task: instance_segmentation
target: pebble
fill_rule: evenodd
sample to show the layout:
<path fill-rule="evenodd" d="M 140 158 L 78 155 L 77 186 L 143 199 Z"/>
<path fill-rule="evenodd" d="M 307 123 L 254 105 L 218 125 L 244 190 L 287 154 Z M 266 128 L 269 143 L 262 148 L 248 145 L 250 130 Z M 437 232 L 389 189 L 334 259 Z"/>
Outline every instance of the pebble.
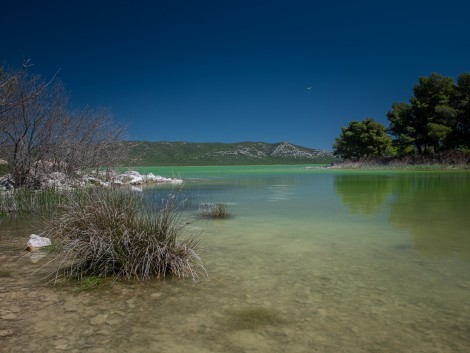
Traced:
<path fill-rule="evenodd" d="M 136 307 L 135 302 L 134 304 L 134 299 L 130 299 L 126 301 L 126 303 L 128 307 L 128 308 L 133 309 Z"/>
<path fill-rule="evenodd" d="M 106 320 L 106 323 L 111 326 L 119 324 L 122 320 L 123 319 L 116 318 L 112 318 L 114 319 L 110 319 Z"/>
<path fill-rule="evenodd" d="M 5 337 L 10 336 L 14 334 L 14 331 L 9 329 L 4 329 L 0 330 L 0 337 Z"/>
<path fill-rule="evenodd" d="M 328 313 L 326 309 L 318 309 L 317 308 L 316 313 L 319 317 L 324 318 L 328 316 Z"/>
<path fill-rule="evenodd" d="M 65 304 L 64 304 L 63 308 L 65 312 L 75 312 L 79 311 L 79 309 L 77 305 L 71 303 L 67 303 Z"/>
<path fill-rule="evenodd" d="M 116 314 L 120 316 L 126 316 L 126 313 L 118 310 L 113 311 L 112 313 Z"/>
<path fill-rule="evenodd" d="M 456 282 L 459 287 L 466 289 L 470 288 L 470 281 L 458 281 Z"/>
<path fill-rule="evenodd" d="M 246 330 L 241 330 L 243 331 L 238 331 L 228 337 L 230 343 L 236 347 L 242 348 L 242 351 L 255 351 L 268 352 L 272 351 L 271 343 L 268 338 L 260 334 Z"/>
<path fill-rule="evenodd" d="M 111 336 L 112 333 L 110 333 L 112 332 L 106 329 L 102 329 L 104 330 L 97 331 L 96 334 L 103 336 Z"/>
<path fill-rule="evenodd" d="M 105 323 L 106 321 L 107 315 L 105 314 L 99 314 L 94 317 L 90 319 L 90 325 L 95 326 L 101 325 Z"/>
<path fill-rule="evenodd" d="M 21 311 L 20 307 L 16 306 L 10 306 L 9 309 L 12 313 L 19 313 Z"/>
<path fill-rule="evenodd" d="M 89 353 L 104 353 L 107 351 L 103 348 L 97 347 L 99 348 L 93 348 L 89 350 L 86 351 Z"/>
<path fill-rule="evenodd" d="M 3 315 L 2 314 L 1 319 L 6 320 L 15 320 L 17 319 L 17 315 L 13 313 L 8 313 Z"/>
<path fill-rule="evenodd" d="M 53 344 L 56 349 L 64 350 L 68 348 L 68 343 L 67 341 L 63 339 L 55 340 Z"/>

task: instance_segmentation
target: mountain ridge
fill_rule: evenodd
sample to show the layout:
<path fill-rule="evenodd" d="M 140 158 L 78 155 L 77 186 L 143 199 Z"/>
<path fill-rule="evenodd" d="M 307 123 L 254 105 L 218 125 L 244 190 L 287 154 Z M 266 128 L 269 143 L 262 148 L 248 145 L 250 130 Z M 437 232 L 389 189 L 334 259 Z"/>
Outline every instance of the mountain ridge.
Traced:
<path fill-rule="evenodd" d="M 174 142 L 164 141 L 153 142 L 143 141 L 128 141 L 129 147 L 129 157 L 127 163 L 132 166 L 175 165 L 241 165 L 272 164 L 304 164 L 329 163 L 336 160 L 332 153 L 325 150 L 309 148 L 285 142 L 270 143 L 249 141 L 232 143 L 212 142 L 194 142 L 178 141 Z"/>

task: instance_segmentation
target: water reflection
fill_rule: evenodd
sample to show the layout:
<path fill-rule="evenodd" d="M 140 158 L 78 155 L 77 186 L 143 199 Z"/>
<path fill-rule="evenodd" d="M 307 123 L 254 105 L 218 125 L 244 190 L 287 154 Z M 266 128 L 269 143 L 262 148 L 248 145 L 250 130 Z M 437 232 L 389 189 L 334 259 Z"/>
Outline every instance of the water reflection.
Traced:
<path fill-rule="evenodd" d="M 391 225 L 399 229 L 409 229 L 413 240 L 412 248 L 428 256 L 439 257 L 454 255 L 470 259 L 470 219 L 469 214 L 470 192 L 470 173 L 414 173 L 412 174 L 396 174 L 382 175 L 372 174 L 336 175 L 334 181 L 335 189 L 343 204 L 347 206 L 351 214 L 358 214 L 373 215 L 384 209 L 389 202 L 388 219 Z"/>
<path fill-rule="evenodd" d="M 341 199 L 342 203 L 347 206 L 352 214 L 365 214 L 367 215 L 374 214 L 382 210 L 386 203 L 388 195 L 392 189 L 392 178 L 387 175 L 361 175 L 336 175 L 334 179 L 334 185 L 336 192 Z"/>
<path fill-rule="evenodd" d="M 394 227 L 410 229 L 413 239 L 413 246 L 422 253 L 434 257 L 440 257 L 454 254 L 465 258 L 470 259 L 470 222 L 469 213 L 470 191 L 470 180 L 467 174 L 458 175 L 440 174 L 432 175 L 410 175 L 398 178 L 394 186 L 396 197 L 390 207 L 390 213 L 389 220 Z"/>

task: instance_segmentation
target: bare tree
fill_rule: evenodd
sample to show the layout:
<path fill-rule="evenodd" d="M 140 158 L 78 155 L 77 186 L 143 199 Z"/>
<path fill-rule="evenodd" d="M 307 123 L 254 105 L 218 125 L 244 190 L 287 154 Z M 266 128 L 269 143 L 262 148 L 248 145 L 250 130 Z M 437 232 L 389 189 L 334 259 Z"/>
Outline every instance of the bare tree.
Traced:
<path fill-rule="evenodd" d="M 54 167 L 58 170 L 71 174 L 79 170 L 93 168 L 106 168 L 117 165 L 125 156 L 125 151 L 121 147 L 122 143 L 119 142 L 123 134 L 124 128 L 116 124 L 113 120 L 110 111 L 106 109 L 100 109 L 94 110 L 88 107 L 86 107 L 81 110 L 71 113 L 62 119 L 56 126 L 57 130 L 56 139 L 51 147 L 51 158 L 54 162 Z"/>
<path fill-rule="evenodd" d="M 113 146 L 117 146 L 123 130 L 114 123 L 108 110 L 93 110 L 88 107 L 73 113 L 67 107 L 68 99 L 62 84 L 56 77 L 46 82 L 38 75 L 34 75 L 29 72 L 30 65 L 27 61 L 21 70 L 0 73 L 0 152 L 9 164 L 11 174 L 16 186 L 35 186 L 45 173 L 52 171 L 61 171 L 71 174 L 85 168 L 109 166 L 116 161 L 116 153 L 108 153 Z"/>

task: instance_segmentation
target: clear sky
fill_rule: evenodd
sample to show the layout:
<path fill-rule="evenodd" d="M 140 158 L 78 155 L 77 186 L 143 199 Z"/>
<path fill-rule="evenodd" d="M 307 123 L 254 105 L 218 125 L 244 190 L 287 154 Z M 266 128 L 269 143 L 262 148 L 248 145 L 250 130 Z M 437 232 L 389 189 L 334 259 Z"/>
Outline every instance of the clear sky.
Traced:
<path fill-rule="evenodd" d="M 393 102 L 407 101 L 418 78 L 435 72 L 455 78 L 462 72 L 470 72 L 470 0 L 360 0 L 348 1 L 244 0 L 88 1 L 23 0 L 2 2 L 0 17 L 0 64 L 19 67 L 25 58 L 35 64 L 34 71 L 49 79 L 59 68 L 74 106 L 110 107 L 115 119 L 128 125 L 128 139 L 156 141 L 230 142 L 251 141 L 276 142 L 284 141 L 308 147 L 330 150 L 335 138 L 349 121 L 372 117 L 386 125 L 386 114 Z"/>

